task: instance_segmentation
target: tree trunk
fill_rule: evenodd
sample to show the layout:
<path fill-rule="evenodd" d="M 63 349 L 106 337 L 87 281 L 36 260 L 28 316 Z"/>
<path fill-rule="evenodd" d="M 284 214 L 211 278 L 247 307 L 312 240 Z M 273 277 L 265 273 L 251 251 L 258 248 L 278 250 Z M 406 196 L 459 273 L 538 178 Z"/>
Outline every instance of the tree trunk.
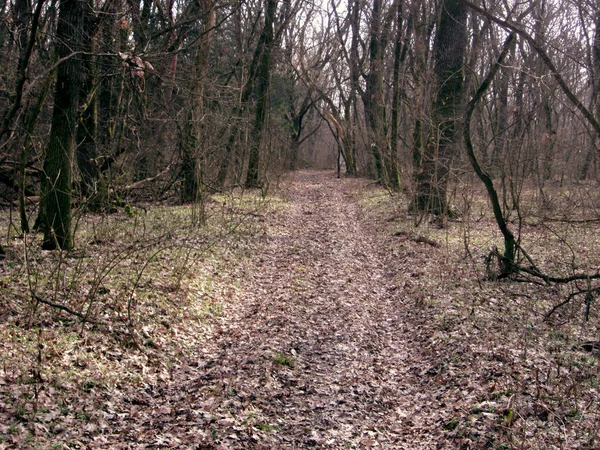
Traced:
<path fill-rule="evenodd" d="M 11 110 L 5 120 L 0 137 L 1 142 L 3 132 L 7 132 L 11 126 L 12 120 L 11 113 L 16 114 L 20 107 L 24 85 L 27 75 L 27 71 L 28 63 L 32 53 L 40 17 L 43 1 L 40 0 L 37 6 L 31 22 L 31 30 L 29 35 L 25 32 L 29 27 L 30 6 L 26 0 L 19 0 L 14 7 L 15 24 L 17 29 L 21 30 L 18 37 L 19 47 L 19 57 L 17 69 L 17 77 L 15 101 Z M 19 188 L 18 193 L 18 201 L 21 229 L 24 234 L 30 231 L 25 205 L 26 177 L 26 166 L 28 158 L 29 146 L 29 133 L 30 129 L 28 123 L 30 117 L 28 113 L 25 125 L 26 132 L 24 141 L 19 150 L 19 172 L 17 184 Z"/>
<path fill-rule="evenodd" d="M 377 178 L 383 185 L 387 185 L 388 179 L 384 158 L 385 148 L 385 139 L 383 127 L 385 119 L 385 109 L 383 95 L 383 91 L 382 56 L 384 49 L 381 48 L 381 4 L 379 0 L 374 0 L 371 15 L 371 23 L 369 47 L 369 72 L 366 78 L 366 85 L 362 96 L 366 120 L 369 130 L 371 151 L 373 155 L 377 172 Z"/>
<path fill-rule="evenodd" d="M 417 175 L 417 194 L 415 207 L 419 210 L 431 211 L 435 214 L 444 215 L 448 214 L 447 189 L 450 166 L 457 142 L 456 131 L 463 90 L 463 60 L 467 44 L 466 25 L 467 14 L 466 5 L 460 0 L 444 0 L 441 6 L 442 10 L 434 45 L 435 72 L 438 88 L 432 111 L 434 129 L 425 147 L 421 170 Z"/>
<path fill-rule="evenodd" d="M 37 120 L 40 115 L 46 100 L 47 95 L 52 84 L 49 78 L 44 81 L 34 108 L 28 111 L 24 122 L 25 128 L 25 136 L 20 150 L 19 167 L 19 191 L 18 195 L 19 211 L 22 232 L 27 233 L 30 231 L 26 208 L 26 202 L 25 198 L 27 190 L 27 184 L 26 169 L 29 156 L 33 147 L 32 138 Z"/>
<path fill-rule="evenodd" d="M 115 136 L 117 117 L 117 100 L 116 87 L 118 78 L 110 73 L 113 71 L 114 57 L 109 55 L 120 51 L 117 22 L 121 0 L 113 0 L 112 3 L 105 16 L 103 25 L 100 30 L 101 34 L 100 51 L 107 54 L 108 56 L 101 55 L 97 57 L 98 67 L 99 86 L 98 101 L 98 114 L 97 121 L 99 125 L 97 132 L 97 140 L 101 153 L 105 155 L 110 147 Z"/>
<path fill-rule="evenodd" d="M 490 171 L 491 175 L 500 174 L 504 172 L 502 156 L 505 151 L 506 139 L 506 135 L 509 121 L 508 115 L 509 80 L 510 76 L 509 69 L 504 66 L 500 68 L 499 81 L 499 86 L 497 90 L 498 104 L 494 126 L 494 144 L 490 160 Z"/>
<path fill-rule="evenodd" d="M 251 63 L 248 72 L 248 77 L 243 84 L 239 102 L 232 116 L 234 121 L 243 118 L 248 106 L 249 101 L 254 91 L 258 68 L 264 51 L 264 36 L 262 33 L 254 51 Z M 233 121 L 229 133 L 229 137 L 226 143 L 220 162 L 216 182 L 216 189 L 223 189 L 229 172 L 234 148 L 239 132 L 237 124 Z M 240 15 L 236 15 L 236 24 L 240 29 L 242 19 Z"/>
<path fill-rule="evenodd" d="M 133 37 L 135 45 L 134 53 L 138 54 L 143 52 L 149 39 L 148 23 L 150 16 L 150 11 L 152 4 L 152 0 L 126 0 L 127 2 L 132 14 L 132 19 Z M 140 11 L 140 1 L 142 2 L 142 7 Z"/>
<path fill-rule="evenodd" d="M 249 158 L 248 169 L 245 184 L 246 188 L 253 188 L 260 187 L 261 183 L 259 171 L 260 155 L 261 144 L 264 125 L 267 113 L 271 71 L 271 58 L 274 42 L 274 32 L 273 28 L 277 4 L 277 0 L 266 0 L 264 29 L 261 36 L 264 46 L 260 61 L 257 69 L 256 78 L 256 107 L 254 124 L 251 134 L 251 139 L 249 147 Z"/>
<path fill-rule="evenodd" d="M 590 69 L 593 89 L 591 105 L 590 109 L 595 112 L 596 117 L 600 117 L 600 6 L 595 12 L 595 33 L 592 46 L 591 59 L 591 67 Z M 581 170 L 580 177 L 581 181 L 587 178 L 590 167 L 597 154 L 597 145 L 598 137 L 595 137 L 590 144 Z"/>
<path fill-rule="evenodd" d="M 98 96 L 95 90 L 97 75 L 95 68 L 95 59 L 92 55 L 94 48 L 94 36 L 92 35 L 93 19 L 92 3 L 88 1 L 88 7 L 85 12 L 84 22 L 84 29 L 88 31 L 80 37 L 82 49 L 87 53 L 81 56 L 81 91 L 80 98 L 83 103 L 81 114 L 77 128 L 77 136 L 76 159 L 81 178 L 81 193 L 87 200 L 86 207 L 92 211 L 99 211 L 107 205 L 108 191 L 102 180 L 98 158 L 98 143 L 97 139 L 98 121 Z"/>
<path fill-rule="evenodd" d="M 191 145 L 185 146 L 182 165 L 183 175 L 182 202 L 194 202 L 201 201 L 203 184 L 202 175 L 202 159 L 204 155 L 207 136 L 203 121 L 205 110 L 204 102 L 206 81 L 208 73 L 208 60 L 214 34 L 213 29 L 216 24 L 216 17 L 215 0 L 202 0 L 203 33 L 196 52 L 195 70 L 196 74 L 194 86 L 192 88 L 192 113 L 189 132 Z M 199 221 L 204 222 L 204 217 L 202 213 Z"/>
<path fill-rule="evenodd" d="M 78 55 L 71 55 L 80 49 L 81 37 L 86 31 L 84 27 L 84 19 L 88 5 L 77 0 L 61 0 L 59 4 L 59 13 L 56 40 L 58 58 L 67 58 L 58 67 L 50 135 L 44 162 L 40 212 L 44 236 L 42 247 L 46 249 L 71 249 L 73 244 L 71 226 L 71 185 L 72 181 L 71 168 L 75 146 L 75 136 L 81 84 L 81 61 Z"/>
<path fill-rule="evenodd" d="M 401 180 L 399 168 L 398 153 L 399 128 L 400 116 L 400 104 L 402 84 L 400 69 L 406 57 L 408 37 L 404 43 L 403 16 L 402 2 L 398 5 L 397 12 L 397 26 L 394 53 L 393 87 L 390 140 L 391 144 L 390 153 L 390 188 L 394 190 L 399 191 L 401 187 Z"/>
<path fill-rule="evenodd" d="M 481 99 L 488 88 L 508 53 L 515 37 L 511 33 L 506 40 L 503 49 L 496 62 L 473 97 L 467 105 L 463 130 L 463 136 L 468 157 L 474 170 L 486 188 L 493 211 L 496 222 L 504 238 L 504 252 L 500 259 L 501 273 L 493 275 L 505 276 L 509 275 L 515 270 L 515 262 L 517 243 L 514 235 L 508 226 L 507 222 L 503 214 L 501 205 L 492 178 L 480 165 L 477 158 L 471 141 L 470 130 L 470 123 L 473 112 L 477 104 Z M 490 257 L 499 256 L 491 254 Z"/>
<path fill-rule="evenodd" d="M 346 131 L 343 135 L 343 154 L 346 165 L 346 175 L 357 175 L 356 150 L 356 132 L 358 119 L 357 104 L 357 96 L 360 84 L 360 67 L 359 52 L 360 26 L 360 0 L 348 0 L 348 9 L 351 13 L 351 30 L 350 59 L 349 63 L 350 67 L 350 91 L 345 105 L 345 111 Z"/>
<path fill-rule="evenodd" d="M 19 0 L 15 5 L 15 11 L 16 27 L 21 30 L 18 36 L 19 53 L 14 99 L 11 106 L 4 115 L 0 132 L 0 144 L 2 144 L 4 136 L 12 134 L 13 125 L 13 121 L 22 106 L 23 94 L 28 76 L 28 67 L 35 43 L 44 1 L 40 0 L 37 5 L 34 13 L 29 24 L 28 17 L 30 14 L 30 7 L 26 0 Z M 31 28 L 29 34 L 25 33 L 28 28 Z"/>

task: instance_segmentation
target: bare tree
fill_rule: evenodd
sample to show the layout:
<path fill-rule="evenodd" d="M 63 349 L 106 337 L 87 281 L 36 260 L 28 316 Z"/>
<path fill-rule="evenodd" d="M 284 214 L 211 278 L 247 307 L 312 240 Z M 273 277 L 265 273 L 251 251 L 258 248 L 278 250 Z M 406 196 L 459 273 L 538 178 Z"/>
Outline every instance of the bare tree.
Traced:
<path fill-rule="evenodd" d="M 394 63 L 392 85 L 392 92 L 390 142 L 391 146 L 390 151 L 390 186 L 395 190 L 399 190 L 402 185 L 400 177 L 400 170 L 398 156 L 400 115 L 402 91 L 403 91 L 402 84 L 401 67 L 404 63 L 408 52 L 409 38 L 412 26 L 412 16 L 408 20 L 408 26 L 404 27 L 403 7 L 404 1 L 399 1 L 397 6 L 396 33 L 394 47 Z"/>
<path fill-rule="evenodd" d="M 423 151 L 422 164 L 417 173 L 417 191 L 415 201 L 416 208 L 444 215 L 448 213 L 447 190 L 450 167 L 456 147 L 456 132 L 464 85 L 463 80 L 463 63 L 467 42 L 466 28 L 467 12 L 466 5 L 460 0 L 444 0 L 441 4 L 440 19 L 436 33 L 434 47 L 435 73 L 438 87 L 432 113 L 432 131 Z"/>
<path fill-rule="evenodd" d="M 188 130 L 189 144 L 184 146 L 182 154 L 182 179 L 183 183 L 181 197 L 184 202 L 190 201 L 194 202 L 202 200 L 203 187 L 202 166 L 202 160 L 206 152 L 206 142 L 208 138 L 204 118 L 206 113 L 205 104 L 205 90 L 208 76 L 209 60 L 217 17 L 215 0 L 201 0 L 202 23 L 201 35 L 195 52 L 194 71 L 196 76 L 191 79 L 193 84 L 190 88 L 192 105 L 190 109 L 190 120 Z"/>
<path fill-rule="evenodd" d="M 57 54 L 61 61 L 57 69 L 56 85 L 51 130 L 44 163 L 40 210 L 40 223 L 44 231 L 43 249 L 70 249 L 73 243 L 71 220 L 72 177 L 71 166 L 74 158 L 77 115 L 80 102 L 82 62 L 80 57 L 85 27 L 85 18 L 91 3 L 72 0 L 62 0 L 59 5 L 59 12 L 56 39 Z"/>
<path fill-rule="evenodd" d="M 255 82 L 256 86 L 256 106 L 254 122 L 251 135 L 251 139 L 249 151 L 249 160 L 245 186 L 249 188 L 259 187 L 261 184 L 259 169 L 260 157 L 260 149 L 263 130 L 267 114 L 268 102 L 268 97 L 270 86 L 272 63 L 272 54 L 276 43 L 274 37 L 274 26 L 275 16 L 278 0 L 265 0 L 265 15 L 264 26 L 259 41 L 260 53 Z"/>

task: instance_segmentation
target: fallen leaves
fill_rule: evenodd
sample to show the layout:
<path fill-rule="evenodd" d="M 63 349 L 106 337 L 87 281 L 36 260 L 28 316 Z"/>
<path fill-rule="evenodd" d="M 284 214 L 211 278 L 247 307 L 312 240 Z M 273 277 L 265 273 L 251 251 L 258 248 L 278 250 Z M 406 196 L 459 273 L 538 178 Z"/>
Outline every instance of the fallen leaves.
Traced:
<path fill-rule="evenodd" d="M 117 324 L 110 331 L 82 327 L 63 312 L 47 318 L 41 382 L 33 376 L 39 347 L 35 336 L 5 315 L 0 327 L 3 366 L 0 378 L 0 448 L 28 448 L 61 445 L 65 448 L 396 448 L 400 449 L 509 447 L 519 444 L 531 448 L 592 448 L 600 422 L 597 354 L 578 343 L 597 342 L 568 327 L 554 328 L 540 320 L 557 291 L 524 284 L 482 283 L 483 264 L 464 257 L 464 224 L 452 224 L 445 230 L 397 231 L 414 225 L 401 213 L 388 220 L 396 200 L 356 179 L 338 180 L 323 172 L 294 173 L 283 190 L 288 201 L 278 201 L 256 214 L 254 199 L 239 200 L 235 205 L 235 234 L 220 233 L 216 227 L 209 232 L 219 236 L 210 252 L 200 251 L 198 242 L 207 242 L 208 236 L 181 236 L 171 232 L 170 250 L 157 253 L 148 266 L 148 276 L 135 277 L 145 256 L 115 252 L 106 260 L 119 262 L 110 276 L 79 284 L 89 294 L 96 285 L 98 316 L 107 322 L 126 315 L 128 306 L 134 309 L 133 329 Z M 478 229 L 471 237 L 474 253 L 497 237 Z M 119 242 L 117 235 L 94 240 L 94 250 Z M 181 211 L 161 212 L 176 219 Z M 244 222 L 236 214 L 251 211 Z M 135 280 L 134 292 L 125 280 Z"/>

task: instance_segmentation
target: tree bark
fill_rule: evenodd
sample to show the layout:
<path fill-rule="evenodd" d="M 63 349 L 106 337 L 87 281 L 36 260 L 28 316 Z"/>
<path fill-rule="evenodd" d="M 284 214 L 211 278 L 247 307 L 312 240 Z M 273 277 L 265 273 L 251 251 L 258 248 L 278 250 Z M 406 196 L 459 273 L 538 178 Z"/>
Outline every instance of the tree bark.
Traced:
<path fill-rule="evenodd" d="M 507 128 L 509 123 L 508 112 L 509 84 L 510 75 L 508 69 L 504 66 L 500 68 L 499 81 L 497 91 L 497 99 L 498 103 L 494 125 L 494 144 L 490 158 L 491 175 L 496 175 L 504 172 L 503 162 L 502 158 L 505 150 Z"/>
<path fill-rule="evenodd" d="M 448 214 L 447 189 L 450 166 L 457 141 L 456 132 L 464 85 L 463 80 L 463 63 L 467 40 L 466 30 L 467 8 L 461 0 L 444 0 L 434 46 L 435 72 L 438 88 L 432 114 L 434 127 L 433 132 L 425 146 L 421 170 L 417 174 L 417 185 L 416 206 L 418 210 L 430 211 L 437 215 L 444 215 Z"/>
<path fill-rule="evenodd" d="M 261 183 L 259 170 L 260 160 L 260 152 L 263 130 L 266 118 L 268 106 L 268 99 L 271 75 L 271 56 L 274 44 L 274 26 L 275 14 L 277 6 L 277 0 L 266 0 L 265 11 L 265 21 L 261 39 L 264 43 L 263 50 L 257 70 L 255 83 L 256 87 L 256 106 L 255 117 L 250 141 L 248 169 L 245 184 L 246 188 L 255 188 L 260 187 Z"/>
<path fill-rule="evenodd" d="M 385 138 L 383 126 L 385 119 L 385 109 L 383 95 L 382 55 L 385 49 L 382 48 L 381 23 L 381 4 L 380 0 L 374 0 L 372 5 L 371 18 L 371 24 L 369 44 L 369 71 L 365 79 L 365 89 L 362 96 L 365 114 L 370 136 L 370 144 L 371 150 L 375 163 L 377 174 L 377 178 L 383 185 L 387 185 L 388 179 L 384 158 L 385 146 Z"/>
<path fill-rule="evenodd" d="M 254 91 L 258 68 L 264 51 L 264 37 L 262 32 L 254 52 L 248 72 L 248 76 L 243 85 L 239 102 L 232 115 L 235 119 L 242 118 L 248 107 L 249 101 Z M 226 143 L 220 163 L 216 181 L 216 188 L 221 189 L 225 187 L 225 184 L 230 167 L 234 148 L 239 132 L 238 127 L 234 121 L 229 132 L 229 137 Z M 242 19 L 240 15 L 236 15 L 237 26 L 241 29 L 241 21 Z"/>
<path fill-rule="evenodd" d="M 595 32 L 592 46 L 590 74 L 591 76 L 593 93 L 592 91 L 591 109 L 595 112 L 596 117 L 600 117 L 600 6 L 595 12 Z M 593 139 L 589 146 L 582 168 L 581 167 L 580 179 L 583 180 L 587 178 L 590 167 L 597 154 L 597 139 Z"/>
<path fill-rule="evenodd" d="M 358 119 L 357 104 L 357 96 L 359 91 L 360 79 L 359 41 L 360 37 L 360 0 L 348 0 L 348 11 L 350 12 L 351 28 L 351 39 L 349 60 L 350 72 L 350 91 L 344 106 L 344 118 L 347 125 L 346 131 L 343 135 L 343 155 L 346 165 L 346 174 L 351 175 L 356 175 L 358 170 L 356 160 L 356 132 Z"/>
<path fill-rule="evenodd" d="M 76 161 L 81 177 L 81 193 L 87 200 L 87 208 L 93 211 L 99 211 L 107 205 L 108 191 L 102 180 L 98 158 L 98 96 L 95 89 L 97 78 L 97 72 L 95 66 L 95 59 L 92 54 L 94 50 L 94 36 L 91 31 L 94 26 L 93 5 L 89 0 L 85 12 L 83 28 L 87 31 L 80 37 L 81 45 L 86 54 L 81 56 L 81 89 L 80 98 L 82 103 L 77 131 Z"/>
<path fill-rule="evenodd" d="M 60 0 L 56 40 L 58 58 L 68 58 L 58 66 L 50 135 L 44 162 L 40 210 L 44 235 L 42 247 L 46 249 L 71 249 L 73 244 L 71 225 L 71 185 L 72 181 L 71 166 L 74 156 L 76 127 L 80 96 L 81 74 L 81 61 L 75 53 L 81 48 L 81 37 L 86 31 L 84 27 L 84 19 L 88 5 L 77 0 Z"/>
<path fill-rule="evenodd" d="M 208 60 L 214 34 L 214 28 L 216 24 L 216 17 L 215 0 L 201 0 L 203 24 L 202 35 L 195 56 L 195 71 L 196 75 L 192 89 L 192 101 L 190 127 L 189 132 L 190 138 L 190 144 L 184 148 L 183 163 L 182 161 L 183 179 L 182 202 L 196 202 L 202 199 L 203 182 L 202 177 L 202 160 L 205 150 L 207 136 L 203 125 L 205 110 L 205 89 L 208 72 Z M 199 221 L 204 222 L 202 213 Z"/>
<path fill-rule="evenodd" d="M 15 10 L 17 25 L 21 30 L 18 37 L 19 47 L 19 56 L 17 66 L 17 77 L 13 103 L 10 109 L 5 113 L 0 130 L 0 144 L 5 135 L 10 133 L 14 119 L 22 105 L 23 94 L 28 75 L 27 71 L 34 47 L 40 20 L 40 16 L 44 5 L 44 0 L 39 0 L 32 18 L 30 26 L 31 28 L 29 35 L 25 31 L 28 27 L 27 18 L 30 8 L 26 0 L 19 0 L 15 6 Z"/>
<path fill-rule="evenodd" d="M 401 67 L 406 57 L 408 45 L 408 35 L 410 31 L 411 22 L 409 17 L 409 24 L 405 39 L 403 25 L 403 2 L 401 1 L 397 9 L 397 26 L 394 53 L 393 86 L 393 91 L 391 113 L 391 123 L 390 140 L 391 144 L 390 153 L 390 187 L 394 190 L 399 191 L 401 187 L 401 180 L 399 168 L 398 153 L 399 127 L 402 84 L 401 75 Z"/>

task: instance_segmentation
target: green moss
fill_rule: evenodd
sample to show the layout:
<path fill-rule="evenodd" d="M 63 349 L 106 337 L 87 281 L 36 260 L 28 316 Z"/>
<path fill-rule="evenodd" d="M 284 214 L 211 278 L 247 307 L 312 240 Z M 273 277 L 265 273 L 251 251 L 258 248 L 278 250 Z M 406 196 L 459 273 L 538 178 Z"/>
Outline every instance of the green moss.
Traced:
<path fill-rule="evenodd" d="M 452 419 L 443 425 L 443 428 L 446 430 L 451 431 L 455 429 L 456 429 L 459 424 L 459 422 L 458 418 L 454 417 Z"/>

